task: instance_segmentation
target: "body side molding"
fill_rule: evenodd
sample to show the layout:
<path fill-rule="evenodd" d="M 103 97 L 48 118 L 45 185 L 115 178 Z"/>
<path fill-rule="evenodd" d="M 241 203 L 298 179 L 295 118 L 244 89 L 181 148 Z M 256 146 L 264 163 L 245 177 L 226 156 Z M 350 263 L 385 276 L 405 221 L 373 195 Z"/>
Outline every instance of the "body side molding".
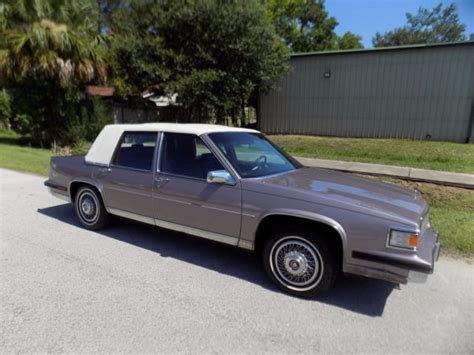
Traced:
<path fill-rule="evenodd" d="M 113 208 L 109 208 L 108 211 L 111 214 L 145 223 L 172 230 L 211 240 L 222 243 L 234 246 L 237 246 L 248 249 L 248 247 L 239 244 L 239 238 L 220 234 L 199 229 L 178 224 L 150 217 L 140 215 L 126 211 L 118 209 Z"/>

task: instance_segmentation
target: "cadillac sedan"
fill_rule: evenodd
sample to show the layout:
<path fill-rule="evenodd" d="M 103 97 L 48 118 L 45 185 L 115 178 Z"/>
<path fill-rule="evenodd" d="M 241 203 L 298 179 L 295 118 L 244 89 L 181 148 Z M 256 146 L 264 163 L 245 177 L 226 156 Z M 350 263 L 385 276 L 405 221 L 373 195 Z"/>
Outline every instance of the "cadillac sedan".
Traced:
<path fill-rule="evenodd" d="M 73 203 L 80 223 L 86 228 L 94 230 L 106 227 L 112 214 L 246 249 L 261 255 L 264 269 L 272 281 L 283 290 L 293 295 L 309 297 L 331 288 L 341 272 L 381 279 L 396 283 L 421 282 L 432 272 L 439 253 L 438 233 L 430 226 L 428 207 L 419 192 L 389 184 L 365 179 L 341 172 L 304 167 L 257 131 L 213 125 L 152 123 L 148 124 L 108 125 L 101 131 L 86 156 L 52 157 L 49 178 L 45 183 L 53 195 Z"/>

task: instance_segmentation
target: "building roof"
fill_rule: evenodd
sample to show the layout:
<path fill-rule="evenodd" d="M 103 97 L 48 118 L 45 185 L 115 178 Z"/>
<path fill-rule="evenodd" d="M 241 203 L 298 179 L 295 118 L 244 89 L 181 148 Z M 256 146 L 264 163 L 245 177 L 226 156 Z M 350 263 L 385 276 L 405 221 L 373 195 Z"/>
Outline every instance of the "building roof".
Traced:
<path fill-rule="evenodd" d="M 168 132 L 201 135 L 220 132 L 246 132 L 257 133 L 258 131 L 250 129 L 224 126 L 220 125 L 200 124 L 156 123 L 145 123 L 141 124 L 120 124 L 108 125 L 104 127 L 89 150 L 85 158 L 87 163 L 105 165 L 109 165 L 118 142 L 123 133 L 127 131 L 148 132 Z"/>
<path fill-rule="evenodd" d="M 158 107 L 178 106 L 182 106 L 181 105 L 178 101 L 178 94 L 174 94 L 170 96 L 168 96 L 156 95 L 152 93 L 148 93 L 144 95 L 141 96 L 145 99 L 147 99 L 152 102 Z"/>
<path fill-rule="evenodd" d="M 328 55 L 343 54 L 348 54 L 369 52 L 392 51 L 397 50 L 418 49 L 438 47 L 460 46 L 465 45 L 474 45 L 474 41 L 470 40 L 469 41 L 455 42 L 440 43 L 428 44 L 420 44 L 412 45 L 396 46 L 386 47 L 368 48 L 341 50 L 318 51 L 310 52 L 292 53 L 291 58 L 310 56 Z"/>
<path fill-rule="evenodd" d="M 109 97 L 113 96 L 114 92 L 114 88 L 113 87 L 105 86 L 98 86 L 88 85 L 90 86 L 86 86 L 86 93 L 95 96 Z"/>

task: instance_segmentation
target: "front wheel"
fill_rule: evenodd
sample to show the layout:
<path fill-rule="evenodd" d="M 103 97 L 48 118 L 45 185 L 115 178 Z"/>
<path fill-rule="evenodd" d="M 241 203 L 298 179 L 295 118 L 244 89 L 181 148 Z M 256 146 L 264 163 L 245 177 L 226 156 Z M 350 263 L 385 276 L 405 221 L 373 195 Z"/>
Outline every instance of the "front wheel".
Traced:
<path fill-rule="evenodd" d="M 329 289 L 334 285 L 338 272 L 337 260 L 329 245 L 323 239 L 313 235 L 304 230 L 296 230 L 277 233 L 266 242 L 263 252 L 263 262 L 265 270 L 270 278 L 279 288 L 292 295 L 303 297 L 311 297 Z"/>
<path fill-rule="evenodd" d="M 75 207 L 76 213 L 82 225 L 87 229 L 96 230 L 103 228 L 109 223 L 109 215 L 105 209 L 98 191 L 94 188 L 86 186 L 82 186 L 77 192 L 75 200 Z"/>

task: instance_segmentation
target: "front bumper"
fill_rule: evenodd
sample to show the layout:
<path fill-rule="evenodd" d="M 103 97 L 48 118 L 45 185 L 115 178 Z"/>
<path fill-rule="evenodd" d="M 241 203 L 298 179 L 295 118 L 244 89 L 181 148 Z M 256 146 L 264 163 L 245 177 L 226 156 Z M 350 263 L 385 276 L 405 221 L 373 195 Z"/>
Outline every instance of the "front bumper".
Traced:
<path fill-rule="evenodd" d="M 352 258 L 355 262 L 345 265 L 343 270 L 346 272 L 374 278 L 381 279 L 391 282 L 404 284 L 408 282 L 415 282 L 419 283 L 426 282 L 429 275 L 433 273 L 435 265 L 439 257 L 440 250 L 439 233 L 429 227 L 424 233 L 420 244 L 416 252 L 412 253 L 396 252 L 389 250 L 379 252 L 375 251 L 364 252 L 360 251 L 352 251 Z"/>
<path fill-rule="evenodd" d="M 409 272 L 407 281 L 412 282 L 419 283 L 423 283 L 427 281 L 428 275 L 432 274 L 434 272 L 434 268 L 435 262 L 437 262 L 439 258 L 439 256 L 441 245 L 439 241 L 439 233 L 436 233 L 436 241 L 435 241 L 432 253 L 432 265 L 431 269 L 428 273 L 426 272 L 411 271 Z"/>

